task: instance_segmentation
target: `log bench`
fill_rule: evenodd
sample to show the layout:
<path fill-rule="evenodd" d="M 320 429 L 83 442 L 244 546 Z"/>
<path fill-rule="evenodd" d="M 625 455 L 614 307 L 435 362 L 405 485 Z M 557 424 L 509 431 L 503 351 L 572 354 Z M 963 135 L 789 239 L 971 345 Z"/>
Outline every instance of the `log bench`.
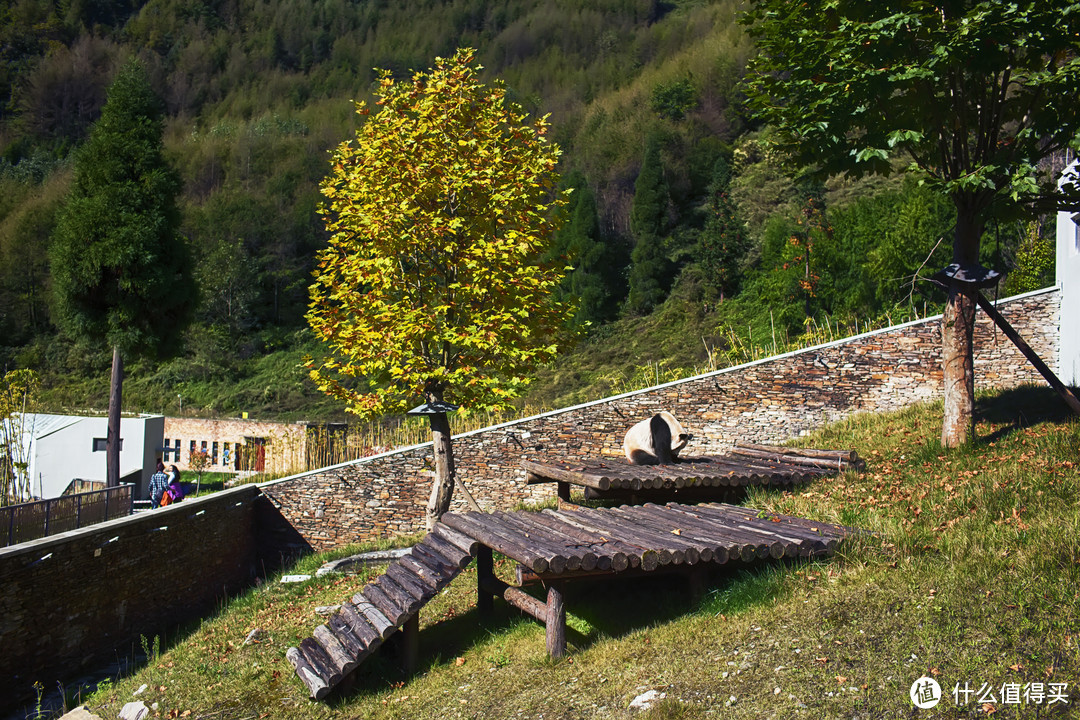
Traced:
<path fill-rule="evenodd" d="M 725 455 L 680 458 L 679 462 L 665 465 L 633 465 L 621 458 L 588 463 L 522 461 L 528 484 L 557 482 L 557 494 L 561 502 L 569 502 L 571 486 L 583 487 L 586 499 L 610 499 L 635 504 L 646 501 L 730 501 L 750 486 L 791 487 L 819 477 L 835 475 L 849 468 L 861 470 L 866 464 L 854 451 L 793 448 L 745 443 L 738 443 Z"/>

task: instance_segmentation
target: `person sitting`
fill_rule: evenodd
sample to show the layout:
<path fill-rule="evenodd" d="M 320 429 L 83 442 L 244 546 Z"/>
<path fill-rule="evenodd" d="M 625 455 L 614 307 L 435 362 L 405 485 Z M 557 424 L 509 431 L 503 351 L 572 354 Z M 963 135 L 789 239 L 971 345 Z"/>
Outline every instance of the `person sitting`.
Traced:
<path fill-rule="evenodd" d="M 156 472 L 151 476 L 149 484 L 149 490 L 151 505 L 152 509 L 160 506 L 163 495 L 167 488 L 170 481 L 169 475 L 165 471 L 165 465 L 159 460 L 156 466 Z"/>

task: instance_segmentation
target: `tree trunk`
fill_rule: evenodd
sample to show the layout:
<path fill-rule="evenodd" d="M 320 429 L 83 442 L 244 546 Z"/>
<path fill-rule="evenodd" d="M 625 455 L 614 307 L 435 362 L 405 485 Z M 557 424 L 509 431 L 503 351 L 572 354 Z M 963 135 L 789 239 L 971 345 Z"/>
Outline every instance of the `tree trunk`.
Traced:
<path fill-rule="evenodd" d="M 435 469 L 435 476 L 431 493 L 427 507 L 426 525 L 429 533 L 442 515 L 449 511 L 454 489 L 456 472 L 452 447 L 450 427 L 446 413 L 438 413 L 429 416 L 433 439 L 433 449 Z M 440 392 L 437 396 L 430 393 L 428 401 L 442 400 Z"/>
<path fill-rule="evenodd" d="M 123 367 L 121 355 L 118 347 L 114 346 L 110 387 L 110 394 L 107 427 L 106 458 L 107 469 L 106 480 L 106 487 L 118 487 L 120 483 L 120 422 Z"/>
<path fill-rule="evenodd" d="M 942 446 L 948 448 L 960 447 L 974 439 L 974 389 L 973 338 L 975 314 L 977 303 L 974 288 L 965 288 L 952 280 L 948 290 L 948 297 L 942 319 L 944 413 L 941 440 Z M 964 268 L 978 264 L 982 225 L 971 206 L 975 204 L 963 198 L 957 200 L 957 223 L 954 236 L 953 261 Z"/>
<path fill-rule="evenodd" d="M 973 334 L 976 299 L 955 283 L 951 283 L 942 321 L 944 405 L 944 414 L 941 439 L 942 447 L 954 448 L 965 444 L 974 438 L 974 422 L 973 418 L 974 402 Z"/>

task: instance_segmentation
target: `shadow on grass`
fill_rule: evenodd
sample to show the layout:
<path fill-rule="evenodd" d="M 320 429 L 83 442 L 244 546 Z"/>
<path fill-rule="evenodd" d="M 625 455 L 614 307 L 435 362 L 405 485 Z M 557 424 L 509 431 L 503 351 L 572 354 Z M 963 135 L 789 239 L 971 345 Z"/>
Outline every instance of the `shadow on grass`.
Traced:
<path fill-rule="evenodd" d="M 996 392 L 993 396 L 978 397 L 976 401 L 975 414 L 976 421 L 1006 425 L 977 440 L 981 444 L 997 441 L 1021 429 L 1043 422 L 1058 424 L 1064 423 L 1077 417 L 1070 409 L 1060 395 L 1052 389 L 1047 387 L 1025 386 Z M 1077 389 L 1073 388 L 1073 393 L 1077 394 Z"/>
<path fill-rule="evenodd" d="M 618 639 L 645 628 L 674 621 L 690 612 L 730 613 L 775 601 L 784 568 L 805 563 L 803 559 L 789 562 L 767 560 L 753 563 L 731 562 L 725 565 L 704 567 L 702 592 L 696 595 L 686 572 L 677 570 L 659 571 L 636 577 L 599 576 L 569 582 L 564 590 L 568 617 L 567 637 L 570 655 L 586 650 L 604 639 Z M 340 709 L 360 696 L 382 692 L 452 661 L 497 635 L 508 632 L 523 623 L 535 623 L 540 630 L 536 639 L 540 649 L 544 647 L 543 625 L 497 598 L 493 612 L 482 620 L 476 609 L 440 621 L 421 630 L 417 666 L 411 675 L 404 672 L 398 661 L 401 651 L 396 634 L 327 697 L 329 708 Z M 538 583 L 523 588 L 543 601 L 546 589 Z M 583 633 L 574 625 L 588 627 Z"/>

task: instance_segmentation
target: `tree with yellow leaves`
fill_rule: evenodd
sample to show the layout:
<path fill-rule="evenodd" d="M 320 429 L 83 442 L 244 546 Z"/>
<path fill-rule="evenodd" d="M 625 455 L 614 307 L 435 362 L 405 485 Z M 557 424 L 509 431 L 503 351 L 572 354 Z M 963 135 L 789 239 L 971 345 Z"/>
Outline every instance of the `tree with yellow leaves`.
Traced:
<path fill-rule="evenodd" d="M 556 195 L 558 147 L 547 142 L 547 117 L 530 121 L 518 105 L 508 101 L 502 83 L 481 84 L 473 50 L 461 49 L 450 59 L 437 58 L 435 67 L 400 83 L 382 70 L 374 115 L 363 102 L 356 109 L 366 120 L 354 138 L 341 144 L 332 155 L 332 170 L 320 187 L 327 200 L 322 210 L 331 239 L 319 256 L 310 293 L 309 325 L 329 349 L 326 358 L 308 360 L 311 375 L 322 391 L 347 403 L 347 411 L 366 418 L 403 411 L 420 398 L 430 407 L 436 476 L 427 513 L 429 528 L 450 507 L 455 471 L 445 404 L 453 401 L 475 410 L 507 407 L 528 383 L 531 370 L 555 357 L 572 307 L 553 298 L 563 270 L 540 262 L 558 224 L 563 200 Z"/>

